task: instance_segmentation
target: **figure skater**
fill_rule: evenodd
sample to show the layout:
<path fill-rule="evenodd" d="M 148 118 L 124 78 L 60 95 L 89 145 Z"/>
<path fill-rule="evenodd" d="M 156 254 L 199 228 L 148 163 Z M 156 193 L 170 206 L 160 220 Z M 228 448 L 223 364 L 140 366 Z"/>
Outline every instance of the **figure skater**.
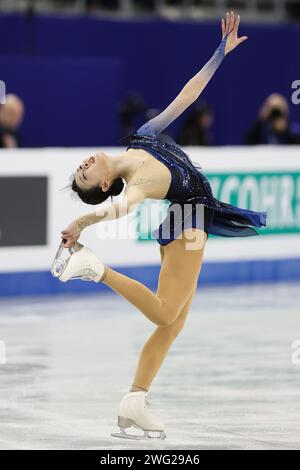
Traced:
<path fill-rule="evenodd" d="M 100 152 L 85 160 L 76 171 L 72 188 L 86 204 L 99 204 L 109 197 L 120 194 L 125 180 L 126 189 L 122 200 L 76 219 L 61 234 L 65 248 L 74 248 L 59 276 L 62 283 L 75 278 L 104 283 L 131 303 L 156 325 L 156 329 L 146 342 L 141 352 L 132 386 L 120 402 L 117 422 L 122 432 L 112 435 L 129 438 L 140 438 L 125 432 L 126 428 L 133 426 L 145 431 L 141 438 L 165 438 L 163 422 L 150 411 L 147 393 L 171 345 L 184 326 L 196 289 L 202 263 L 205 246 L 209 233 L 225 237 L 239 237 L 257 235 L 256 227 L 266 226 L 266 213 L 243 209 L 220 201 L 214 198 L 209 182 L 202 172 L 192 162 L 189 157 L 171 137 L 160 133 L 197 99 L 227 54 L 248 38 L 238 36 L 240 17 L 231 12 L 222 21 L 222 41 L 209 61 L 194 77 L 190 79 L 179 94 L 163 112 L 147 122 L 135 132 L 127 136 L 128 147 L 124 154 L 112 157 Z M 170 201 L 167 217 L 153 234 L 160 244 L 161 266 L 156 294 L 142 284 L 106 266 L 88 249 L 77 242 L 82 230 L 92 224 L 117 218 L 129 213 L 147 198 L 156 199 L 166 199 Z M 190 211 L 173 211 L 175 205 L 183 209 L 187 204 Z M 198 207 L 205 208 L 201 211 L 196 211 Z"/>

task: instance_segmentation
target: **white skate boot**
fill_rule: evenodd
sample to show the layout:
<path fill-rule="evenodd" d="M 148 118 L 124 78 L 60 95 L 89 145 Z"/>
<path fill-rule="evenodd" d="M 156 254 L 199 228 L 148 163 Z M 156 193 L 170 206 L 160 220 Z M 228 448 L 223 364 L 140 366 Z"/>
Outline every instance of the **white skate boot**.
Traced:
<path fill-rule="evenodd" d="M 120 429 L 120 433 L 112 433 L 111 436 L 124 438 L 141 440 L 156 439 L 165 439 L 166 435 L 164 431 L 164 424 L 155 416 L 152 413 L 149 409 L 149 403 L 147 399 L 147 391 L 136 391 L 134 392 L 128 392 L 121 401 L 118 412 L 118 425 Z M 132 426 L 145 432 L 143 435 L 127 434 L 124 430 Z M 158 433 L 158 435 L 150 435 L 150 432 Z"/>
<path fill-rule="evenodd" d="M 76 242 L 73 247 L 69 249 L 70 256 L 64 260 L 62 255 L 64 251 L 64 242 L 62 242 L 59 248 L 51 268 L 51 272 L 54 277 L 59 278 L 60 281 L 65 282 L 75 279 L 79 279 L 89 281 L 99 282 L 103 275 L 105 269 L 104 265 L 91 250 Z"/>

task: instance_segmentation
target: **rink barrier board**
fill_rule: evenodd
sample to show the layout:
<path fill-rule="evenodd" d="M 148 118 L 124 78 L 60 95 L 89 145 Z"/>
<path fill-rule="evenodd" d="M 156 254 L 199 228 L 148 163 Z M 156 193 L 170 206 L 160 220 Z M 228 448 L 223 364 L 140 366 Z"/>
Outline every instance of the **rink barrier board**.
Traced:
<path fill-rule="evenodd" d="M 258 146 L 254 147 L 231 147 L 205 148 L 189 147 L 185 149 L 193 161 L 200 165 L 210 180 L 215 194 L 219 199 L 255 210 L 268 210 L 268 226 L 259 230 L 262 236 L 234 239 L 211 236 L 207 246 L 200 281 L 201 285 L 213 285 L 287 281 L 300 280 L 300 147 L 296 146 Z M 87 156 L 99 150 L 94 148 L 45 148 L 37 149 L 0 150 L 1 160 L 1 178 L 45 179 L 47 209 L 45 242 L 33 247 L 24 239 L 24 246 L 2 246 L 0 241 L 0 297 L 31 295 L 105 291 L 106 286 L 74 281 L 65 285 L 51 278 L 50 267 L 60 242 L 60 231 L 72 220 L 91 209 L 76 198 L 72 198 L 69 189 L 65 189 L 77 165 Z M 81 242 L 93 250 L 106 265 L 112 266 L 156 289 L 160 257 L 157 242 L 147 239 L 148 229 L 144 226 L 145 218 L 138 214 L 134 216 L 136 224 L 141 227 L 146 236 L 145 241 L 111 236 L 101 238 L 106 229 L 117 226 L 114 221 L 95 225 L 82 233 Z M 38 215 L 32 205 L 27 203 L 25 209 L 13 208 L 9 213 L 15 218 L 20 217 L 17 236 L 23 236 L 31 219 L 22 219 L 31 209 L 34 215 Z M 118 147 L 104 149 L 109 155 L 117 155 L 125 149 Z M 0 220 L 0 231 L 4 237 L 6 227 L 3 216 Z M 41 218 L 36 218 L 36 224 L 41 225 Z M 129 218 L 119 219 L 121 229 L 124 220 Z"/>
<path fill-rule="evenodd" d="M 234 285 L 254 283 L 287 282 L 300 281 L 300 258 L 293 259 L 259 260 L 251 260 L 239 262 L 220 262 L 204 263 L 201 272 L 198 284 L 198 289 L 202 286 Z M 38 271 L 32 272 L 0 273 L 0 297 L 8 297 L 42 295 L 63 294 L 98 293 L 112 291 L 102 283 L 84 282 L 76 280 L 66 283 L 62 283 L 58 280 L 53 278 L 48 271 Z M 153 290 L 156 291 L 159 271 L 159 265 L 152 265 L 148 266 L 140 266 L 115 268 L 120 272 L 133 278 L 143 283 Z"/>

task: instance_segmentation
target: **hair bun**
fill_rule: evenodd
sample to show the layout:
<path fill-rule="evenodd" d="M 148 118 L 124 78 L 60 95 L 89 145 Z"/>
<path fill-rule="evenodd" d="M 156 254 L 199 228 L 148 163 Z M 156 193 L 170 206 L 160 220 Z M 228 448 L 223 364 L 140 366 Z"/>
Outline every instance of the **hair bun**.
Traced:
<path fill-rule="evenodd" d="M 124 187 L 124 183 L 122 178 L 116 178 L 110 188 L 110 194 L 111 196 L 115 196 L 119 195 L 122 191 Z"/>

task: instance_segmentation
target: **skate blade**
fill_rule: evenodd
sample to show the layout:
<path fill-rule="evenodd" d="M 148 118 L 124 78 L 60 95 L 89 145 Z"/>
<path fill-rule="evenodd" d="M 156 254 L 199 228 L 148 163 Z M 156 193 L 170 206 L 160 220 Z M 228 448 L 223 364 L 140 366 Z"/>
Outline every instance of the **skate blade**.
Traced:
<path fill-rule="evenodd" d="M 60 278 L 65 270 L 67 265 L 70 258 L 70 256 L 67 260 L 63 255 L 66 251 L 71 255 L 75 253 L 80 250 L 83 246 L 78 242 L 75 243 L 71 248 L 67 249 L 65 249 L 64 242 L 63 240 L 60 244 L 57 252 L 51 267 L 51 272 L 52 276 L 56 278 Z"/>
<path fill-rule="evenodd" d="M 111 433 L 111 436 L 125 439 L 136 440 L 162 440 L 166 439 L 166 434 L 162 431 L 156 431 L 160 434 L 157 436 L 153 436 L 148 433 L 152 432 L 156 432 L 154 431 L 144 431 L 144 435 L 139 435 L 129 434 L 127 433 L 123 430 L 119 431 L 121 432 L 115 433 Z"/>

